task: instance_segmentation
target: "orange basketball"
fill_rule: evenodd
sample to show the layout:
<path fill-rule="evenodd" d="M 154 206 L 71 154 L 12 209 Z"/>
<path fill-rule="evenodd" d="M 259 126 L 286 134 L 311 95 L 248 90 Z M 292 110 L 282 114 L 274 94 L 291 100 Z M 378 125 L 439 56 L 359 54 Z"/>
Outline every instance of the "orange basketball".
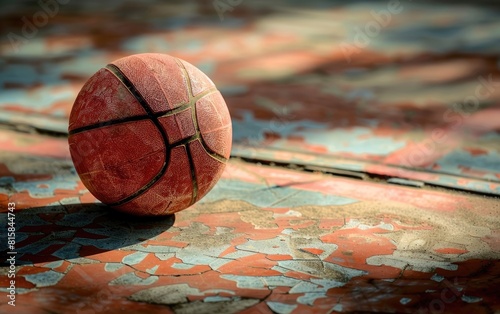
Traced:
<path fill-rule="evenodd" d="M 230 155 L 232 136 L 232 130 L 229 112 L 223 98 L 211 80 L 198 69 L 189 63 L 168 55 L 151 53 L 134 55 L 117 60 L 101 69 L 88 80 L 79 93 L 71 111 L 69 125 L 69 147 L 75 167 L 83 183 L 97 199 L 121 211 L 138 215 L 166 215 L 185 209 L 199 200 L 213 187 L 220 177 Z"/>

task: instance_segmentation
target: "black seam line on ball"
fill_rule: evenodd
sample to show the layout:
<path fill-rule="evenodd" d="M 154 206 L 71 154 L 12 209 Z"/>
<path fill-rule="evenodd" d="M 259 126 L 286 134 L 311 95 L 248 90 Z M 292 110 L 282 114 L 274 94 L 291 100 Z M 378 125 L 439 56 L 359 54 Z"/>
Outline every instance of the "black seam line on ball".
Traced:
<path fill-rule="evenodd" d="M 69 130 L 69 135 L 73 135 L 79 133 L 103 127 L 119 124 L 144 120 L 150 119 L 149 115 L 137 115 L 139 116 L 134 116 L 110 120 L 89 125 L 77 128 L 70 131 Z"/>
<path fill-rule="evenodd" d="M 200 98 L 205 96 L 210 92 L 215 92 L 217 88 L 213 87 L 211 90 L 201 93 L 196 99 L 192 90 L 192 84 L 191 79 L 184 65 L 180 60 L 176 58 L 176 62 L 186 78 L 186 80 L 188 87 L 188 92 L 189 100 L 188 104 L 191 109 L 191 117 L 193 125 L 195 129 L 196 134 L 193 136 L 197 139 L 201 138 L 200 137 L 200 132 L 198 124 L 195 118 L 196 107 L 196 103 Z M 186 149 L 187 155 L 190 167 L 192 184 L 193 189 L 191 197 L 190 205 L 194 204 L 198 198 L 198 180 L 195 169 L 195 164 L 191 152 L 191 143 Z"/>
<path fill-rule="evenodd" d="M 197 134 L 194 135 L 175 142 L 170 145 L 171 149 L 172 148 L 179 146 L 185 145 L 198 139 L 199 139 L 199 135 Z"/>
<path fill-rule="evenodd" d="M 198 199 L 198 185 L 195 168 L 195 164 L 191 153 L 190 145 L 186 145 L 185 147 L 187 155 L 190 168 L 190 173 L 192 181 L 192 187 L 193 189 L 190 202 L 190 206 L 194 204 Z"/>
<path fill-rule="evenodd" d="M 223 156 L 211 150 L 205 142 L 202 135 L 201 137 L 200 135 L 200 142 L 208 155 L 214 159 L 222 163 L 226 163 L 228 160 L 228 158 L 226 158 Z"/>
<path fill-rule="evenodd" d="M 191 96 L 191 93 L 189 96 L 189 101 L 176 108 L 164 111 L 159 112 L 154 116 L 161 117 L 168 116 L 176 114 L 185 110 L 188 108 L 194 108 L 195 103 L 200 99 L 210 94 L 218 92 L 218 90 L 214 87 L 213 87 L 195 96 Z"/>
<path fill-rule="evenodd" d="M 205 142 L 202 135 L 198 124 L 198 120 L 196 108 L 196 102 L 201 98 L 213 92 L 208 92 L 215 89 L 214 93 L 215 92 L 220 92 L 214 87 L 213 87 L 206 92 L 196 96 L 196 100 L 191 102 L 192 108 L 192 120 L 196 131 L 196 135 L 198 135 L 200 142 L 202 146 L 209 156 L 213 158 L 222 163 L 227 162 L 227 158 L 217 153 L 212 151 Z M 194 94 L 192 90 L 192 85 L 191 80 L 183 63 L 179 61 L 178 63 L 181 67 L 182 71 L 183 71 L 187 78 L 188 88 L 189 94 L 194 100 Z"/>
<path fill-rule="evenodd" d="M 145 192 L 152 186 L 164 175 L 167 170 L 169 163 L 170 157 L 170 153 L 168 137 L 166 133 L 163 129 L 160 123 L 150 107 L 144 98 L 131 82 L 120 69 L 116 66 L 112 64 L 109 64 L 105 67 L 114 74 L 122 83 L 141 105 L 147 113 L 149 118 L 154 123 L 161 135 L 164 143 L 165 149 L 165 160 L 159 172 L 145 185 L 132 194 L 116 202 L 107 205 L 114 206 L 119 206 L 124 204 L 134 199 L 139 196 Z"/>

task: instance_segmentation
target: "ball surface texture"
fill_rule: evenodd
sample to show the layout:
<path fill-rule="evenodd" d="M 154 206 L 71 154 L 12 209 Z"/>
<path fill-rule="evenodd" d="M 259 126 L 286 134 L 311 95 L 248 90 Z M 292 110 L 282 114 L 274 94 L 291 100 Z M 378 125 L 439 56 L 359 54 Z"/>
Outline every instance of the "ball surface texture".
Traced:
<path fill-rule="evenodd" d="M 197 68 L 189 63 L 169 55 L 149 53 L 133 55 L 115 61 L 95 73 L 83 86 L 76 99 L 70 115 L 69 128 L 69 144 L 72 160 L 83 183 L 96 198 L 117 210 L 137 215 L 166 215 L 185 209 L 199 200 L 212 188 L 221 176 L 230 154 L 232 137 L 231 119 L 223 98 L 211 80 Z"/>

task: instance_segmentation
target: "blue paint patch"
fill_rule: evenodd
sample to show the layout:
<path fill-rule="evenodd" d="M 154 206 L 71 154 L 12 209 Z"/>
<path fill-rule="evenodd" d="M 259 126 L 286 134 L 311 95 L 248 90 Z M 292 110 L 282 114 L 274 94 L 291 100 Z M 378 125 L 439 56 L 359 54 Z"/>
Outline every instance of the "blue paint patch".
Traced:
<path fill-rule="evenodd" d="M 430 279 L 437 282 L 440 282 L 444 280 L 444 277 L 435 273 Z"/>
<path fill-rule="evenodd" d="M 164 261 L 169 259 L 175 257 L 175 254 L 173 253 L 156 253 L 155 255 L 159 260 Z"/>
<path fill-rule="evenodd" d="M 79 256 L 79 251 L 81 247 L 82 246 L 76 243 L 68 243 L 60 249 L 53 253 L 52 254 L 52 255 L 62 259 L 67 259 L 69 255 L 70 256 Z"/>
<path fill-rule="evenodd" d="M 284 138 L 285 138 L 291 135 L 296 135 L 300 130 L 305 129 L 310 130 L 326 128 L 326 124 L 307 120 L 281 122 L 280 119 L 268 120 L 260 120 L 255 118 L 253 112 L 242 110 L 241 113 L 243 117 L 243 120 L 232 119 L 233 129 L 233 142 L 248 142 L 252 144 L 258 144 L 262 142 L 266 133 L 270 133 L 277 134 Z"/>
<path fill-rule="evenodd" d="M 63 218 L 59 220 L 56 224 L 58 225 L 65 226 L 77 227 L 80 228 L 92 223 L 99 215 L 93 215 L 86 212 L 76 212 L 72 213 L 69 213 L 65 214 Z"/>
<path fill-rule="evenodd" d="M 0 185 L 10 185 L 14 183 L 15 181 L 14 177 L 8 176 L 3 176 L 5 177 L 0 177 Z"/>
<path fill-rule="evenodd" d="M 156 282 L 159 278 L 158 276 L 150 276 L 144 279 L 139 277 L 132 272 L 123 275 L 113 280 L 108 284 L 111 285 L 125 285 L 123 286 L 130 285 L 150 285 Z"/>
<path fill-rule="evenodd" d="M 351 101 L 356 100 L 363 100 L 367 101 L 371 100 L 375 98 L 375 96 L 372 90 L 360 88 L 361 89 L 355 89 L 349 92 L 345 95 L 346 99 Z"/>
<path fill-rule="evenodd" d="M 320 130 L 306 129 L 293 134 L 303 137 L 308 144 L 323 146 L 327 148 L 329 153 L 348 153 L 360 155 L 369 154 L 369 155 L 384 156 L 403 148 L 406 144 L 406 141 L 397 140 L 389 137 L 375 136 L 370 128 L 360 127 L 353 127 L 355 128 L 342 129 Z"/>
<path fill-rule="evenodd" d="M 209 76 L 214 73 L 216 67 L 216 63 L 214 61 L 210 60 L 205 60 L 205 61 L 194 64 L 199 69 L 204 73 Z"/>
<path fill-rule="evenodd" d="M 60 77 L 66 73 L 83 77 L 89 77 L 91 76 L 106 64 L 110 62 L 109 57 L 101 53 L 97 53 L 90 49 L 88 51 L 84 50 L 79 54 L 78 58 L 74 58 L 57 65 L 54 69 L 55 75 Z"/>
<path fill-rule="evenodd" d="M 119 247 L 124 247 L 125 243 L 127 243 L 127 239 L 120 238 L 113 235 L 110 235 L 109 237 L 101 239 L 78 238 L 73 241 L 83 245 L 91 245 L 101 249 L 108 250 L 113 250 Z M 96 229 L 82 229 L 87 232 L 97 234 L 103 234 L 100 232 L 96 232 L 95 233 Z M 109 230 L 108 228 L 104 230 Z"/>
<path fill-rule="evenodd" d="M 245 243 L 236 246 L 238 250 L 250 251 L 257 253 L 269 254 L 282 255 L 292 255 L 292 249 L 290 245 L 287 241 L 281 241 L 282 238 L 278 237 L 274 237 L 276 238 L 261 240 L 249 240 Z"/>
<path fill-rule="evenodd" d="M 460 177 L 455 177 L 443 175 L 439 176 L 438 180 L 432 182 L 432 183 L 443 186 L 456 188 L 457 187 L 463 189 L 484 193 L 492 193 L 500 195 L 500 185 L 494 188 L 490 182 L 486 181 L 481 181 L 480 182 L 478 178 L 477 181 L 473 181 L 463 182 L 463 179 Z"/>
<path fill-rule="evenodd" d="M 335 288 L 340 287 L 346 284 L 345 282 L 340 281 L 333 279 L 326 279 L 312 278 L 311 281 L 312 282 L 322 287 L 327 291 L 332 288 Z"/>
<path fill-rule="evenodd" d="M 5 56 L 20 58 L 28 58 L 32 57 L 39 58 L 42 56 L 48 57 L 49 56 L 60 56 L 67 55 L 67 51 L 55 51 L 47 44 L 46 40 L 42 37 L 43 38 L 33 38 L 28 41 L 24 44 L 20 45 L 18 50 L 16 49 L 3 49 L 2 53 L 2 57 Z"/>
<path fill-rule="evenodd" d="M 27 215 L 26 218 L 16 220 L 16 240 L 19 244 L 30 236 L 44 235 L 40 232 L 32 232 L 28 233 L 20 231 L 26 226 L 39 226 L 47 223 L 37 215 Z M 26 245 L 21 248 L 17 248 L 18 258 L 22 257 L 23 252 L 29 252 L 35 254 L 43 250 L 50 245 L 55 243 L 57 241 L 45 241 L 45 244 L 43 240 L 36 243 L 31 243 Z M 0 239 L 7 239 L 8 228 L 0 228 Z M 0 221 L 5 227 L 7 224 L 7 213 L 0 213 Z M 65 242 L 60 242 L 57 244 L 62 244 Z"/>
<path fill-rule="evenodd" d="M 499 142 L 500 140 L 500 132 L 494 131 L 490 132 L 489 132 L 482 135 L 481 138 L 484 141 L 488 141 Z M 500 65 L 500 61 L 499 59 L 499 63 Z"/>
<path fill-rule="evenodd" d="M 3 73 L 0 77 L 0 88 L 4 86 L 5 83 L 17 84 L 24 85 L 29 86 L 27 85 L 32 85 L 36 83 L 41 81 L 38 74 L 34 66 L 26 64 L 8 64 L 1 69 Z"/>
<path fill-rule="evenodd" d="M 127 40 L 122 44 L 122 48 L 126 51 L 134 53 L 141 53 L 154 51 L 166 53 L 173 50 L 180 50 L 186 53 L 196 53 L 200 52 L 203 46 L 203 42 L 197 39 L 181 40 L 175 38 L 170 41 L 166 37 L 164 33 L 159 33 L 161 34 L 144 35 L 133 37 Z"/>
<path fill-rule="evenodd" d="M 237 246 L 238 249 L 242 251 L 259 253 L 268 254 L 289 255 L 295 258 L 301 258 L 296 253 L 299 249 L 314 247 L 323 250 L 323 253 L 317 255 L 322 259 L 323 259 L 331 255 L 339 247 L 335 244 L 322 242 L 318 239 L 309 239 L 309 241 L 301 246 L 296 244 L 292 245 L 289 241 L 289 237 L 283 237 L 279 236 L 271 239 L 259 240 L 250 240 Z M 286 261 L 282 261 L 284 264 L 279 261 L 277 266 L 273 267 L 274 270 L 285 272 L 290 271 L 286 267 Z"/>
<path fill-rule="evenodd" d="M 313 306 L 315 301 L 318 299 L 322 298 L 326 298 L 326 292 L 324 293 L 312 292 L 314 293 L 305 293 L 304 295 L 297 298 L 297 302 L 303 304 Z"/>
<path fill-rule="evenodd" d="M 290 270 L 313 275 L 321 275 L 321 271 L 314 267 L 310 267 L 305 264 L 300 260 L 286 260 L 282 261 L 278 261 L 278 265 L 286 270 Z M 322 267 L 342 274 L 344 278 L 348 278 L 349 279 L 366 274 L 366 272 L 359 270 L 342 266 L 328 262 L 320 261 L 315 262 L 321 263 Z M 341 283 L 337 281 L 326 281 L 320 284 L 325 285 L 331 284 L 336 285 Z"/>
<path fill-rule="evenodd" d="M 159 265 L 156 265 L 151 268 L 149 269 L 146 269 L 146 272 L 150 274 L 155 274 L 159 267 Z"/>
<path fill-rule="evenodd" d="M 172 268 L 185 270 L 193 268 L 196 265 L 181 263 L 174 263 L 173 265 L 172 263 Z"/>
<path fill-rule="evenodd" d="M 355 219 L 349 219 L 347 222 L 341 229 L 352 229 L 357 228 L 361 230 L 378 229 L 378 228 L 387 230 L 392 231 L 394 230 L 394 226 L 391 224 L 386 223 L 382 222 L 376 225 L 369 225 L 361 223 L 359 220 Z"/>
<path fill-rule="evenodd" d="M 305 282 L 301 282 L 295 286 L 290 289 L 289 293 L 292 294 L 299 293 L 318 292 L 318 285 L 310 282 L 304 281 Z"/>
<path fill-rule="evenodd" d="M 21 64 L 8 64 L 0 69 L 5 74 L 0 77 L 0 91 L 6 83 L 27 86 L 32 86 L 38 83 L 45 85 L 50 88 L 50 86 L 59 85 L 66 83 L 62 78 L 64 74 L 70 73 L 73 75 L 79 75 L 87 77 L 95 73 L 106 61 L 105 57 L 94 53 L 80 53 L 78 57 L 73 59 L 61 62 L 46 61 L 40 64 L 35 65 Z"/>
<path fill-rule="evenodd" d="M 63 260 L 58 260 L 60 261 L 56 261 L 45 264 L 44 267 L 47 267 L 52 269 L 57 268 L 63 265 Z"/>
<path fill-rule="evenodd" d="M 30 195 L 35 198 L 38 197 L 46 197 L 55 196 L 54 191 L 57 189 L 68 190 L 72 190 L 76 189 L 77 185 L 76 177 L 73 181 L 71 178 L 60 176 L 54 176 L 51 180 L 37 181 L 17 181 L 12 184 L 13 188 L 18 192 L 28 191 Z M 45 185 L 48 187 L 42 187 L 41 184 Z"/>
<path fill-rule="evenodd" d="M 164 231 L 164 226 L 161 224 L 156 224 L 147 229 L 141 229 L 140 233 L 133 232 L 133 229 L 122 225 L 117 225 L 111 222 L 109 225 L 105 224 L 102 228 L 83 228 L 84 231 L 98 235 L 102 235 L 106 238 L 99 239 L 79 238 L 75 238 L 74 242 L 84 245 L 90 245 L 107 250 L 113 250 L 119 247 L 125 250 L 129 249 L 132 250 L 139 250 L 143 252 L 148 252 L 148 249 L 134 243 L 142 242 L 144 238 L 153 238 Z M 96 216 L 101 216 L 106 213 L 103 211 L 95 211 Z M 164 247 L 162 253 L 172 248 L 170 247 Z M 160 252 L 161 248 L 157 246 L 157 250 Z M 149 251 L 154 250 L 150 248 Z"/>
<path fill-rule="evenodd" d="M 412 299 L 410 298 L 401 298 L 399 302 L 404 305 L 405 305 L 411 302 Z"/>
<path fill-rule="evenodd" d="M 396 27 L 386 28 L 378 35 L 377 40 L 371 42 L 371 48 L 388 52 L 388 49 L 392 50 L 405 51 L 411 50 L 415 53 L 422 51 L 441 53 L 456 51 L 484 53 L 494 54 L 499 52 L 498 41 L 498 29 L 494 12 L 483 9 L 470 7 L 466 10 L 456 10 L 454 17 L 455 21 L 445 24 L 435 22 L 442 12 L 450 9 L 445 6 L 441 5 L 435 5 L 431 14 L 427 14 L 424 23 L 409 23 Z M 425 11 L 429 10 L 423 5 L 417 5 L 413 4 L 412 9 L 416 11 L 420 8 Z M 428 45 L 429 40 L 440 44 L 432 45 Z M 481 19 L 481 23 L 476 22 Z M 352 36 L 356 35 L 353 31 Z"/>
<path fill-rule="evenodd" d="M 34 110 L 41 110 L 51 108 L 55 102 L 72 102 L 75 96 L 73 91 L 69 86 L 61 87 L 56 90 L 49 85 L 35 89 L 37 90 L 27 94 L 25 90 L 16 89 L 1 90 L 0 97 L 0 107 L 15 103 L 20 106 Z"/>
<path fill-rule="evenodd" d="M 480 297 L 468 296 L 464 294 L 461 296 L 461 300 L 467 303 L 475 303 L 479 302 L 483 300 L 484 299 Z"/>
<path fill-rule="evenodd" d="M 141 251 L 145 252 L 154 253 L 173 253 L 177 252 L 182 248 L 163 245 L 147 245 L 145 248 L 144 246 L 139 244 L 140 245 L 134 244 L 136 245 L 130 245 L 124 248 L 124 249 Z M 160 231 L 162 230 L 157 230 Z"/>
<path fill-rule="evenodd" d="M 221 302 L 230 301 L 234 299 L 229 297 L 215 296 L 210 296 L 203 299 L 204 302 Z"/>
<path fill-rule="evenodd" d="M 236 259 L 256 254 L 254 252 L 250 252 L 241 250 L 238 250 L 238 251 L 227 254 L 223 256 L 225 258 Z"/>
<path fill-rule="evenodd" d="M 363 172 L 365 171 L 364 164 L 359 163 L 357 164 L 345 163 L 339 162 L 335 162 L 335 167 L 341 169 L 345 170 L 349 170 L 359 172 Z"/>
<path fill-rule="evenodd" d="M 342 312 L 343 310 L 343 305 L 339 303 L 335 305 L 332 309 L 332 311 L 338 312 Z"/>
<path fill-rule="evenodd" d="M 106 272 L 113 272 L 122 268 L 123 266 L 124 268 L 124 264 L 120 263 L 106 263 L 104 268 Z"/>
<path fill-rule="evenodd" d="M 235 28 L 240 28 L 246 26 L 246 19 L 239 18 L 235 17 L 225 17 L 223 21 L 217 21 L 215 25 L 218 27 L 221 26 L 231 30 L 235 30 Z"/>
<path fill-rule="evenodd" d="M 247 86 L 243 85 L 227 85 L 225 86 L 221 86 L 218 88 L 222 95 L 226 97 L 227 96 L 231 96 L 240 95 L 245 93 L 248 92 L 249 88 Z"/>
<path fill-rule="evenodd" d="M 66 243 L 66 242 L 54 240 L 49 237 L 46 237 L 34 243 L 29 244 L 17 249 L 18 257 L 20 260 L 25 253 L 33 254 L 37 254 L 42 251 L 51 246 L 56 245 L 62 245 Z M 63 259 L 65 258 L 63 257 L 62 257 L 56 256 Z M 34 234 L 30 234 L 31 237 Z"/>
<path fill-rule="evenodd" d="M 265 289 L 265 284 L 262 278 L 260 277 L 249 276 L 227 275 L 221 275 L 220 277 L 224 279 L 230 280 L 236 282 L 238 288 L 245 288 L 256 289 L 260 288 L 261 289 Z"/>
<path fill-rule="evenodd" d="M 201 52 L 204 43 L 203 42 L 199 40 L 192 39 L 188 41 L 183 50 L 183 52 L 188 53 L 186 52 L 192 53 L 196 53 Z"/>
<path fill-rule="evenodd" d="M 420 181 L 409 180 L 405 179 L 397 178 L 390 178 L 386 181 L 389 183 L 407 186 L 418 187 L 420 188 L 424 186 L 424 183 Z"/>
<path fill-rule="evenodd" d="M 179 259 L 182 260 L 183 264 L 179 263 L 176 267 L 183 269 L 186 269 L 187 265 L 191 267 L 195 265 L 209 265 L 217 261 L 220 254 L 227 249 L 231 245 L 224 245 L 226 246 L 210 247 L 200 249 L 192 247 L 187 247 L 177 252 L 175 256 Z"/>
<path fill-rule="evenodd" d="M 302 273 L 310 274 L 314 275 L 318 275 L 318 269 L 307 266 L 307 264 L 300 260 L 286 260 L 284 261 L 278 261 L 278 265 L 285 270 L 284 272 L 290 271 L 290 270 Z M 317 261 L 316 260 L 317 264 L 322 264 L 322 261 Z"/>
<path fill-rule="evenodd" d="M 163 30 L 178 30 L 188 25 L 192 24 L 192 20 L 188 17 L 184 16 L 174 16 L 167 18 L 155 19 L 151 21 L 152 25 L 156 28 Z"/>
<path fill-rule="evenodd" d="M 277 208 L 294 207 L 309 205 L 327 206 L 330 205 L 344 205 L 356 203 L 357 200 L 339 196 L 325 194 L 317 192 L 295 189 L 291 187 L 279 187 L 281 186 L 269 187 L 264 185 L 239 181 L 240 180 L 221 180 L 212 191 L 203 198 L 202 202 L 212 202 L 220 200 L 242 200 L 259 207 Z"/>
<path fill-rule="evenodd" d="M 471 168 L 473 170 L 483 171 L 486 172 L 483 176 L 479 176 L 480 178 L 500 182 L 500 179 L 494 174 L 500 172 L 500 153 L 491 150 L 486 154 L 475 156 L 468 152 L 463 150 L 456 150 L 449 153 L 438 160 L 437 163 L 440 167 L 440 171 L 461 176 L 463 175 L 463 171 L 461 167 Z"/>
<path fill-rule="evenodd" d="M 214 270 L 216 270 L 224 265 L 233 261 L 233 259 L 222 258 L 218 258 L 209 264 L 209 267 L 213 269 Z M 252 252 L 251 256 L 253 254 Z"/>
<path fill-rule="evenodd" d="M 229 280 L 235 281 L 238 288 L 261 289 L 273 289 L 277 287 L 292 287 L 289 292 L 291 294 L 305 293 L 297 300 L 301 303 L 311 305 L 319 298 L 325 297 L 328 290 L 332 288 L 343 286 L 345 282 L 329 279 L 324 279 L 312 278 L 309 280 L 304 280 L 292 278 L 285 276 L 264 276 L 260 277 L 254 276 L 221 275 L 221 278 Z M 342 271 L 349 279 L 355 276 L 366 274 L 366 272 L 348 269 L 351 271 Z M 340 271 L 340 268 L 335 269 Z M 338 267 L 342 266 L 334 265 Z"/>
<path fill-rule="evenodd" d="M 265 287 L 268 287 L 272 289 L 276 287 L 285 286 L 292 287 L 298 284 L 301 280 L 296 279 L 283 276 L 263 276 L 261 278 L 265 284 Z"/>
<path fill-rule="evenodd" d="M 123 258 L 122 261 L 123 264 L 131 265 L 135 265 L 141 262 L 142 261 L 147 257 L 148 253 L 142 252 L 135 252 L 133 253 L 128 255 Z"/>
<path fill-rule="evenodd" d="M 167 53 L 174 47 L 164 38 L 164 35 L 160 36 L 156 35 L 144 35 L 143 35 L 130 38 L 125 41 L 122 46 L 123 50 L 133 53 L 142 53 L 148 51 L 161 51 Z"/>
<path fill-rule="evenodd" d="M 28 275 L 24 275 L 25 279 L 30 282 L 34 284 L 38 287 L 46 287 L 56 285 L 64 276 L 64 274 L 50 270 L 50 271 L 34 274 Z"/>

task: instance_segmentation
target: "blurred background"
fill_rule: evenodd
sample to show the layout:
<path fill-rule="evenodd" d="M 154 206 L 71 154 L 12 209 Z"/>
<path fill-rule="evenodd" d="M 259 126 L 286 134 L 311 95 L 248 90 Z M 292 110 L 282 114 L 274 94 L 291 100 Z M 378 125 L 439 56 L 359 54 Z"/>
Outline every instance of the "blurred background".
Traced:
<path fill-rule="evenodd" d="M 97 1 L 46 0 L 42 1 L 1 1 L 0 120 L 3 128 L 65 136 L 71 106 L 81 86 L 95 71 L 115 59 L 136 53 L 155 52 L 167 53 L 191 62 L 210 76 L 225 96 L 233 118 L 234 140 L 233 156 L 285 163 L 307 163 L 339 172 L 352 171 L 399 179 L 411 180 L 483 193 L 500 195 L 500 103 L 500 30 L 499 7 L 495 1 L 464 2 L 394 1 L 257 1 L 235 0 L 195 1 Z"/>

